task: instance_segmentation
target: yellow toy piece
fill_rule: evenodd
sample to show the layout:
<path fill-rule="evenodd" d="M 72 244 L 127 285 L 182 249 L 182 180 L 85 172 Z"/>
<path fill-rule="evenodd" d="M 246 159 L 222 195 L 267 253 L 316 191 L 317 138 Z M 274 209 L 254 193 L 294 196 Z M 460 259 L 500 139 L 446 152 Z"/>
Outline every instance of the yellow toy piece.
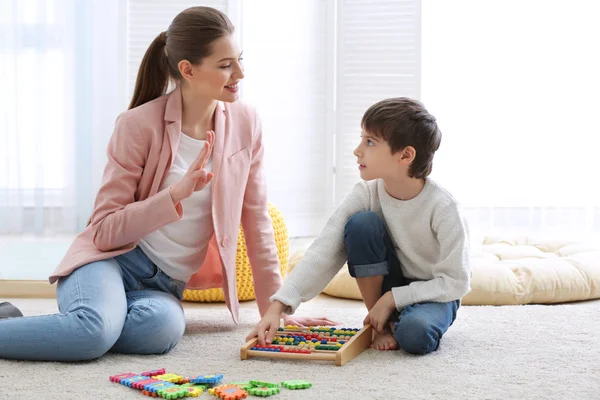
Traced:
<path fill-rule="evenodd" d="M 161 374 L 163 375 L 159 375 L 152 377 L 155 379 L 172 383 L 179 383 L 185 380 L 184 379 L 183 377 L 175 374 Z"/>
<path fill-rule="evenodd" d="M 242 227 L 240 226 L 238 237 L 238 243 L 236 257 L 236 282 L 238 297 L 238 301 L 246 301 L 255 299 L 253 278 Z M 275 206 L 269 203 L 268 208 L 269 214 L 272 220 L 281 274 L 285 276 L 287 269 L 289 253 L 289 239 L 287 227 L 282 214 Z M 197 290 L 186 289 L 183 294 L 183 300 L 187 301 L 204 302 L 225 302 L 224 294 L 221 288 L 213 288 L 215 289 Z"/>

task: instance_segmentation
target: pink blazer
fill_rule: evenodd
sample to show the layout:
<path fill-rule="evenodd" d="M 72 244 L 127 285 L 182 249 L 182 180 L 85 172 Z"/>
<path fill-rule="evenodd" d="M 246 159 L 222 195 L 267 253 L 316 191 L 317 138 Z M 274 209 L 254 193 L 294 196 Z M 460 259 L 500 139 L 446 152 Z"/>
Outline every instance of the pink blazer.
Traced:
<path fill-rule="evenodd" d="M 108 160 L 95 202 L 90 224 L 77 236 L 64 257 L 49 279 L 50 283 L 82 266 L 92 262 L 117 256 L 133 249 L 144 236 L 161 227 L 180 219 L 185 211 L 180 203 L 174 206 L 168 188 L 159 192 L 159 187 L 173 161 L 172 155 L 177 151 L 181 129 L 182 103 L 180 90 L 176 88 L 173 92 L 121 114 L 117 120 L 114 132 L 108 144 Z M 227 305 L 235 323 L 238 323 L 239 307 L 236 286 L 236 251 L 240 221 L 243 227 L 249 259 L 251 263 L 257 301 L 261 316 L 267 311 L 270 296 L 281 286 L 282 281 L 271 219 L 268 213 L 267 198 L 263 164 L 264 158 L 261 123 L 254 109 L 239 101 L 234 103 L 218 103 L 215 113 L 215 141 L 213 151 L 212 205 L 214 232 L 204 263 L 188 283 L 188 289 L 204 289 L 222 287 Z"/>

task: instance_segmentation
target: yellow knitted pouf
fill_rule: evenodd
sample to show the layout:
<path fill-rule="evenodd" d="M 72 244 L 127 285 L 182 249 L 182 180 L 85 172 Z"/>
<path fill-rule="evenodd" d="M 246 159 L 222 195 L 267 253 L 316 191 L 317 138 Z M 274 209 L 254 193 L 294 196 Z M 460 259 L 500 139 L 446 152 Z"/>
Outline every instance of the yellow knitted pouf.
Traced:
<path fill-rule="evenodd" d="M 238 243 L 236 257 L 236 284 L 239 301 L 255 300 L 253 277 L 250 262 L 248 256 L 242 227 L 240 226 L 238 237 Z M 283 216 L 277 208 L 273 205 L 269 204 L 268 209 L 273 225 L 278 257 L 280 264 L 280 270 L 283 277 L 286 273 L 289 253 L 289 244 L 288 231 Z M 186 289 L 183 294 L 183 300 L 187 301 L 204 302 L 225 302 L 224 294 L 221 288 L 213 288 L 215 289 L 197 290 Z"/>

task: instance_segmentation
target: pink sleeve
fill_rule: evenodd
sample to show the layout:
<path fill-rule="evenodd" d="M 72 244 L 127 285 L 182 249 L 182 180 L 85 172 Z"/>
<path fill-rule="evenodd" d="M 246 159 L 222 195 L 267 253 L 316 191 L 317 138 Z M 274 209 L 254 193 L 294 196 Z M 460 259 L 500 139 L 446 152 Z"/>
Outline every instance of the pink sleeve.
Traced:
<path fill-rule="evenodd" d="M 242 210 L 242 225 L 244 232 L 249 260 L 251 264 L 257 302 L 261 316 L 265 314 L 270 304 L 269 298 L 280 288 L 282 281 L 272 221 L 268 212 L 268 205 L 267 190 L 264 175 L 264 151 L 262 143 L 262 125 L 259 117 L 255 113 L 254 136 L 254 144 L 248 181 L 245 192 Z"/>
<path fill-rule="evenodd" d="M 170 195 L 170 188 L 161 191 L 155 195 L 141 201 L 136 200 L 135 195 L 145 164 L 150 145 L 141 134 L 132 116 L 124 113 L 117 120 L 114 132 L 109 142 L 107 151 L 108 161 L 104 171 L 102 183 L 97 195 L 91 220 L 94 245 L 101 251 L 111 251 L 135 242 L 151 232 L 169 223 L 179 220 L 182 216 L 183 211 L 180 203 L 175 206 Z"/>

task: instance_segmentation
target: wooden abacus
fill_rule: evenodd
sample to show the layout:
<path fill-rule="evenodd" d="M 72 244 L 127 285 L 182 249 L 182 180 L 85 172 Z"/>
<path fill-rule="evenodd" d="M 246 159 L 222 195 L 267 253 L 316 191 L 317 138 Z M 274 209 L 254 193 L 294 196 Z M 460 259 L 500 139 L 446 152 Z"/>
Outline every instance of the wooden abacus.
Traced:
<path fill-rule="evenodd" d="M 280 327 L 271 345 L 258 345 L 258 338 L 254 338 L 242 346 L 240 353 L 241 360 L 245 360 L 251 357 L 280 358 L 285 359 L 334 361 L 338 366 L 342 366 L 371 346 L 372 340 L 372 328 L 369 324 L 360 329 L 327 327 L 312 327 L 308 329 L 300 329 L 296 326 Z"/>

